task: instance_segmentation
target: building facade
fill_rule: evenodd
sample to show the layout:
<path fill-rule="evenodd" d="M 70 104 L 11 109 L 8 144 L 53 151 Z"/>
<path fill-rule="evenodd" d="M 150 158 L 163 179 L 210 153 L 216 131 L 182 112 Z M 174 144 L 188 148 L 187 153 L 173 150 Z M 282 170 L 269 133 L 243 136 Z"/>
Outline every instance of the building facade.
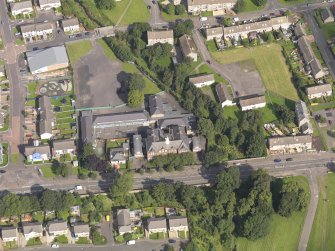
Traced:
<path fill-rule="evenodd" d="M 240 98 L 239 103 L 241 107 L 242 111 L 244 111 L 256 109 L 262 108 L 266 106 L 266 103 L 265 96 L 262 95 L 260 96 L 246 97 Z"/>
<path fill-rule="evenodd" d="M 188 13 L 193 14 L 199 14 L 202 12 L 210 11 L 227 10 L 231 10 L 235 5 L 237 1 L 238 0 L 187 0 L 187 9 Z"/>
<path fill-rule="evenodd" d="M 312 99 L 319 98 L 327 96 L 331 96 L 332 94 L 332 86 L 329 84 L 322 84 L 324 85 L 319 85 L 311 87 L 307 87 L 306 89 L 307 95 L 310 100 Z"/>
<path fill-rule="evenodd" d="M 61 1 L 59 0 L 39 0 L 39 5 L 42 10 L 51 10 L 49 9 L 57 8 L 61 7 Z"/>
<path fill-rule="evenodd" d="M 155 31 L 147 31 L 147 37 L 148 41 L 147 45 L 150 46 L 151 46 L 157 43 L 162 43 L 160 44 L 168 43 L 172 45 L 173 47 L 174 43 L 174 39 L 173 30 L 159 30 Z"/>
<path fill-rule="evenodd" d="M 200 74 L 202 75 L 193 76 L 189 77 L 189 79 L 190 83 L 191 83 L 198 88 L 200 88 L 206 86 L 212 85 L 215 81 L 214 76 L 214 74 Z"/>

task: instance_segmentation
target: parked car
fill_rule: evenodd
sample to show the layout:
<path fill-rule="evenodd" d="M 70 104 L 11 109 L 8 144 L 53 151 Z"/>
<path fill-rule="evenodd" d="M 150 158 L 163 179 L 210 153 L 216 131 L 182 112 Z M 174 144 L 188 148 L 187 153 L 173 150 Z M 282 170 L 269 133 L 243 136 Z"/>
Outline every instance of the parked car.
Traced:
<path fill-rule="evenodd" d="M 55 107 L 54 110 L 56 112 L 60 112 L 61 110 L 61 108 L 59 107 Z"/>
<path fill-rule="evenodd" d="M 40 49 L 38 47 L 34 47 L 33 50 L 34 51 Z"/>
<path fill-rule="evenodd" d="M 287 158 L 286 161 L 293 161 L 293 158 Z"/>
<path fill-rule="evenodd" d="M 51 248 L 59 248 L 59 245 L 57 244 L 51 244 Z"/>
<path fill-rule="evenodd" d="M 75 191 L 78 191 L 83 190 L 83 186 L 79 185 L 76 185 L 74 188 Z"/>
<path fill-rule="evenodd" d="M 276 163 L 280 163 L 281 161 L 281 159 L 274 159 L 275 164 Z"/>
<path fill-rule="evenodd" d="M 205 61 L 209 64 L 211 64 L 211 61 L 209 60 Z"/>
<path fill-rule="evenodd" d="M 6 171 L 4 170 L 0 170 L 0 173 L 6 173 Z"/>
<path fill-rule="evenodd" d="M 135 245 L 136 241 L 134 240 L 131 240 L 127 241 L 126 245 Z"/>

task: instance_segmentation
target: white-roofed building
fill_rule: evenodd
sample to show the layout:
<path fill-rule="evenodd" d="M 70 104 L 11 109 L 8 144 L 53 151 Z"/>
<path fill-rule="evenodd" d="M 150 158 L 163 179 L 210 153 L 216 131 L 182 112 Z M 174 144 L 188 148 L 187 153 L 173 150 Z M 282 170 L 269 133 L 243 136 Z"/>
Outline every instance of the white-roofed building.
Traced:
<path fill-rule="evenodd" d="M 51 10 L 49 9 L 57 8 L 61 7 L 61 1 L 59 0 L 39 0 L 39 5 L 42 10 Z"/>
<path fill-rule="evenodd" d="M 20 2 L 16 2 L 10 3 L 10 7 L 11 13 L 14 17 L 15 16 L 22 14 L 24 15 L 27 14 L 31 14 L 33 12 L 33 8 L 32 3 L 31 1 L 22 1 Z"/>

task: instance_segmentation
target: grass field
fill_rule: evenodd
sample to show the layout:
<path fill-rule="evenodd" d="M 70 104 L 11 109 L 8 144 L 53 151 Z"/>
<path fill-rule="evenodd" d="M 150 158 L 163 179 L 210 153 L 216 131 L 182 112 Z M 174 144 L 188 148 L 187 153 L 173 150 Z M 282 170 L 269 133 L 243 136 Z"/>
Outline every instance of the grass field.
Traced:
<path fill-rule="evenodd" d="M 335 207 L 335 174 L 331 173 L 326 176 L 323 181 L 320 178 L 319 183 L 320 193 L 317 211 L 315 216 L 313 226 L 308 245 L 307 250 L 310 251 L 318 250 L 319 251 L 325 251 L 334 250 L 335 246 L 335 237 L 334 233 L 335 229 L 335 213 L 334 215 Z"/>
<path fill-rule="evenodd" d="M 291 217 L 287 218 L 274 214 L 272 220 L 270 228 L 270 234 L 264 238 L 259 239 L 255 241 L 250 241 L 244 238 L 238 238 L 236 242 L 236 251 L 242 251 L 246 250 L 251 251 L 258 251 L 262 250 L 271 251 L 296 251 L 298 246 L 300 235 L 304 221 L 306 211 L 302 212 L 294 213 Z M 300 176 L 297 177 L 290 177 L 285 179 L 293 179 L 297 181 L 303 185 L 307 191 L 309 191 L 307 178 Z"/>
<path fill-rule="evenodd" d="M 90 41 L 83 40 L 83 41 L 72 43 L 67 43 L 66 46 L 68 55 L 71 65 L 73 68 L 80 58 L 87 54 L 92 49 L 92 45 Z"/>
<path fill-rule="evenodd" d="M 245 12 L 250 12 L 262 10 L 265 6 L 258 6 L 254 4 L 252 0 L 244 0 L 244 7 L 240 12 L 240 13 Z"/>
<path fill-rule="evenodd" d="M 188 14 L 186 12 L 180 15 L 176 15 L 172 14 L 172 15 L 165 13 L 167 12 L 162 11 L 161 14 L 162 12 L 162 18 L 167 21 L 175 21 L 177 19 L 183 19 L 188 17 Z"/>
<path fill-rule="evenodd" d="M 266 89 L 271 92 L 277 95 L 293 100 L 298 100 L 298 94 L 291 81 L 291 75 L 287 66 L 284 58 L 281 51 L 281 46 L 277 44 L 271 44 L 267 45 L 259 46 L 251 48 L 241 48 L 219 52 L 214 52 L 212 54 L 216 60 L 223 64 L 231 63 L 248 60 L 253 60 L 260 74 Z"/>
<path fill-rule="evenodd" d="M 295 5 L 304 3 L 308 2 L 310 3 L 314 1 L 309 0 L 305 1 L 307 0 L 278 0 L 279 3 L 287 6 Z"/>
<path fill-rule="evenodd" d="M 129 2 L 132 1 L 130 6 L 129 7 L 129 8 L 122 19 L 120 23 L 120 25 L 125 25 L 130 24 L 136 22 L 145 22 L 149 21 L 150 13 L 145 4 L 144 1 L 140 0 L 121 0 L 123 1 L 116 2 L 116 7 L 111 10 L 101 10 L 115 25 L 119 19 L 126 8 Z"/>

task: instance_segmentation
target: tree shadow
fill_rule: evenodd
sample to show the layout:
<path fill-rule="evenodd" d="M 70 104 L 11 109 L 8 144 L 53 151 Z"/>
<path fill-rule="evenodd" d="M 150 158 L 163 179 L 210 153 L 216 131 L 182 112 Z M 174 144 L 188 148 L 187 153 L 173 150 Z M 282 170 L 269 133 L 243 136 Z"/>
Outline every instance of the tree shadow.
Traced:
<path fill-rule="evenodd" d="M 120 84 L 120 86 L 121 87 L 117 88 L 116 92 L 119 98 L 125 103 L 127 103 L 128 92 L 128 88 L 127 81 L 131 75 L 132 74 L 122 71 L 117 74 L 117 80 Z"/>

